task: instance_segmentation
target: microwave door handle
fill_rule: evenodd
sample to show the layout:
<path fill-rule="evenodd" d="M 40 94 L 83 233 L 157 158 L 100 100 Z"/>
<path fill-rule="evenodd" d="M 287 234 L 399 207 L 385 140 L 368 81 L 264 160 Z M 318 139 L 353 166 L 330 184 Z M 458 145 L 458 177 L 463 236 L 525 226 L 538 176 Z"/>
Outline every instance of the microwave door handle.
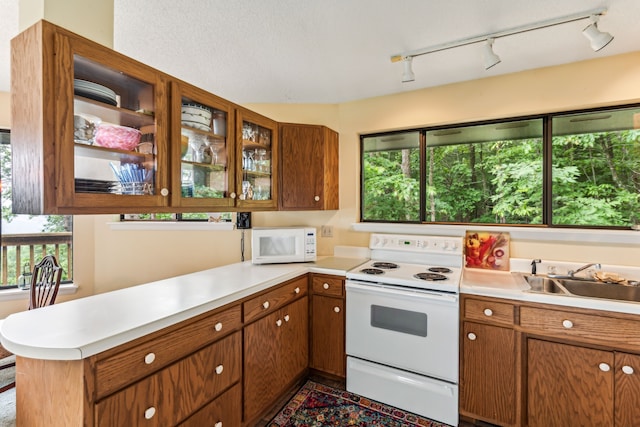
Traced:
<path fill-rule="evenodd" d="M 351 290 L 363 293 L 374 293 L 382 295 L 407 295 L 417 299 L 453 303 L 458 303 L 458 296 L 456 295 L 441 294 L 421 292 L 417 291 L 415 292 L 407 290 L 401 290 L 397 288 L 391 289 L 386 287 L 374 285 L 364 285 L 356 283 L 352 281 L 347 281 L 346 286 L 347 290 Z"/>

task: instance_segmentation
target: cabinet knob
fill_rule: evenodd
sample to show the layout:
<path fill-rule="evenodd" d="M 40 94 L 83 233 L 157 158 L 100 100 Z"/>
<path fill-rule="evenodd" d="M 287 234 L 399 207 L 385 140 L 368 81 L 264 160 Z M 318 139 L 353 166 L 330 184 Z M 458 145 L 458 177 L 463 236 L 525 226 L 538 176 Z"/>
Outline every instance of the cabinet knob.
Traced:
<path fill-rule="evenodd" d="M 599 365 L 599 369 L 604 372 L 606 372 L 610 371 L 610 366 L 606 363 L 600 363 Z"/>
<path fill-rule="evenodd" d="M 622 367 L 623 374 L 624 373 L 629 375 L 634 373 L 634 369 L 630 366 L 626 365 Z"/>
<path fill-rule="evenodd" d="M 294 289 L 294 293 L 296 294 L 299 294 L 300 293 L 300 289 L 301 288 L 297 287 Z"/>
<path fill-rule="evenodd" d="M 339 313 L 341 311 L 340 307 L 336 306 L 337 307 L 333 307 L 335 308 L 333 309 L 335 313 Z"/>
<path fill-rule="evenodd" d="M 318 202 L 320 199 L 320 197 L 319 196 L 315 196 L 314 199 L 314 201 Z"/>
<path fill-rule="evenodd" d="M 285 323 L 286 321 L 287 323 L 290 319 L 290 316 L 288 314 L 284 316 Z"/>
<path fill-rule="evenodd" d="M 573 326 L 573 325 L 572 321 L 568 320 L 563 320 L 562 323 L 563 327 L 567 329 L 571 329 Z"/>
<path fill-rule="evenodd" d="M 467 336 L 469 340 L 473 341 L 477 339 L 477 337 L 475 333 L 469 333 Z"/>
<path fill-rule="evenodd" d="M 323 286 L 324 289 L 327 290 L 329 289 L 330 285 L 328 283 L 324 283 Z"/>
<path fill-rule="evenodd" d="M 215 331 L 219 331 L 218 332 L 222 330 L 223 326 L 221 322 L 217 322 L 219 323 L 216 323 L 214 327 Z"/>
<path fill-rule="evenodd" d="M 235 199 L 237 196 L 235 192 L 231 192 L 230 194 L 230 198 L 233 199 Z"/>
<path fill-rule="evenodd" d="M 169 195 L 169 190 L 167 188 L 163 188 L 160 190 L 160 194 L 165 197 Z"/>
<path fill-rule="evenodd" d="M 283 320 L 279 319 L 276 321 L 276 324 L 279 328 L 282 324 L 282 321 Z"/>
<path fill-rule="evenodd" d="M 268 309 L 270 305 L 268 301 L 265 301 L 262 305 L 264 309 Z"/>
<path fill-rule="evenodd" d="M 222 363 L 221 365 L 218 365 L 215 369 L 216 374 L 218 374 L 218 375 L 222 373 L 224 368 L 223 367 Z"/>
<path fill-rule="evenodd" d="M 153 418 L 156 412 L 156 408 L 154 407 L 150 407 L 146 409 L 144 413 L 145 419 L 149 419 Z"/>
<path fill-rule="evenodd" d="M 150 353 L 149 353 L 145 356 L 144 360 L 147 365 L 152 364 L 155 360 L 156 357 L 154 353 L 152 352 Z"/>
<path fill-rule="evenodd" d="M 218 423 L 217 421 L 214 425 L 214 427 L 223 427 L 223 424 L 220 420 Z"/>
<path fill-rule="evenodd" d="M 490 309 L 488 308 L 484 310 L 484 315 L 489 317 L 493 315 L 493 311 Z"/>

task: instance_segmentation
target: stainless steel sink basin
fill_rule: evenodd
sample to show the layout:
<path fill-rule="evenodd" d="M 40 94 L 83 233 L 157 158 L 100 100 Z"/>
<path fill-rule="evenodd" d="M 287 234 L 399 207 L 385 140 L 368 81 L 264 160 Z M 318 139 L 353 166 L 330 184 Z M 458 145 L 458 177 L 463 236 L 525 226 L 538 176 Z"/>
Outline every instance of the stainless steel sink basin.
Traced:
<path fill-rule="evenodd" d="M 630 286 L 619 284 L 604 283 L 599 281 L 585 279 L 549 277 L 544 275 L 533 275 L 522 273 L 517 273 L 530 287 L 527 292 L 541 293 L 553 295 L 560 295 L 625 301 L 636 302 L 640 302 L 640 286 Z"/>
<path fill-rule="evenodd" d="M 640 302 L 640 287 L 634 286 L 628 286 L 620 284 L 611 284 L 594 281 L 589 281 L 566 279 L 558 279 L 557 281 L 570 293 L 574 295 L 586 297 L 638 302 Z"/>
<path fill-rule="evenodd" d="M 549 278 L 545 276 L 533 275 L 521 275 L 524 279 L 529 285 L 531 287 L 530 291 L 533 292 L 543 293 L 562 294 L 568 294 L 568 291 L 559 286 L 557 282 L 553 279 Z"/>

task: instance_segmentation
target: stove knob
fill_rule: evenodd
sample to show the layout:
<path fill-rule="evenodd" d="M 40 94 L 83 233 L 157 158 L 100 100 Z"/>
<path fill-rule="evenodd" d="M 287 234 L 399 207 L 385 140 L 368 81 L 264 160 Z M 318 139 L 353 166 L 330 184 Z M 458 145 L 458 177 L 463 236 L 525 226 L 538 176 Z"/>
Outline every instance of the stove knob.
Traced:
<path fill-rule="evenodd" d="M 377 237 L 373 237 L 372 242 L 372 246 L 374 246 L 374 247 L 379 245 L 380 243 L 380 239 Z"/>
<path fill-rule="evenodd" d="M 444 240 L 442 247 L 445 250 L 449 249 L 449 242 L 445 241 Z"/>

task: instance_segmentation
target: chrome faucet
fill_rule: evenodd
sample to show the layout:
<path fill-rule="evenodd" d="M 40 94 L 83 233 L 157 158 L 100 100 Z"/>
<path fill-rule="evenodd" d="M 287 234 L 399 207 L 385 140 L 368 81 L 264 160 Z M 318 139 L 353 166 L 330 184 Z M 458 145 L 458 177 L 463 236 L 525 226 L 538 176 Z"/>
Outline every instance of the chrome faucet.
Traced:
<path fill-rule="evenodd" d="M 599 270 L 600 268 L 601 270 L 601 264 L 597 263 L 590 263 L 588 264 L 583 266 L 575 270 L 569 270 L 568 273 L 569 276 L 573 277 L 578 273 L 590 267 L 594 267 Z"/>

